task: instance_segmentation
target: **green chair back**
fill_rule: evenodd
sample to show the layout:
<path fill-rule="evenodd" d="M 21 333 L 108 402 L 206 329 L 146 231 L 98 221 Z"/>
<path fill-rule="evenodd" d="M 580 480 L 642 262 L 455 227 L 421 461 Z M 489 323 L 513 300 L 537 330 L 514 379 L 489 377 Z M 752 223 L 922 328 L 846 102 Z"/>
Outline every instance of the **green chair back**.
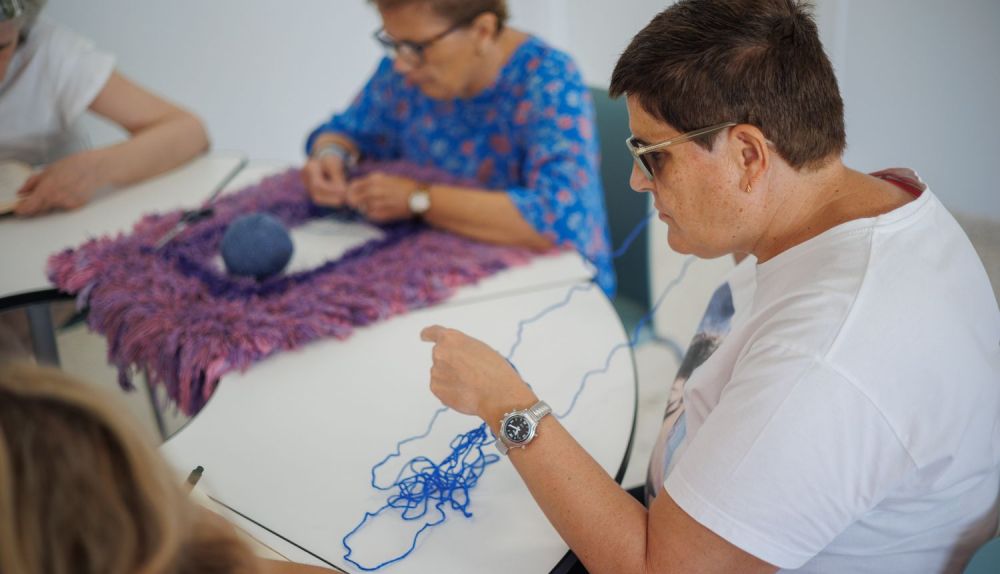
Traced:
<path fill-rule="evenodd" d="M 994 538 L 982 546 L 974 555 L 964 570 L 964 574 L 996 574 L 1000 573 L 1000 538 Z"/>
<path fill-rule="evenodd" d="M 604 88 L 591 88 L 590 92 L 594 101 L 601 156 L 601 175 L 613 249 L 618 248 L 633 229 L 649 212 L 647 195 L 634 192 L 628 183 L 632 167 L 632 158 L 625 146 L 625 141 L 630 134 L 627 111 L 624 99 L 612 100 Z M 643 230 L 627 252 L 614 262 L 618 283 L 618 300 L 625 299 L 644 312 L 650 307 L 649 280 L 648 243 L 647 231 Z"/>

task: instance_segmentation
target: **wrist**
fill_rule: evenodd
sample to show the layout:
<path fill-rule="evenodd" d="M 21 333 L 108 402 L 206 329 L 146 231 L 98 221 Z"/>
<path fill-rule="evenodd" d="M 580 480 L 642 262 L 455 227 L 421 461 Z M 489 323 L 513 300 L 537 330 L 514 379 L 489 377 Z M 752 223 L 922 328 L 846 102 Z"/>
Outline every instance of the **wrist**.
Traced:
<path fill-rule="evenodd" d="M 505 413 L 500 421 L 494 444 L 499 452 L 505 456 L 509 454 L 511 449 L 525 449 L 539 434 L 539 426 L 544 418 L 552 413 L 551 407 L 543 401 L 536 401 L 526 408 L 518 409 Z"/>
<path fill-rule="evenodd" d="M 339 158 L 344 165 L 350 168 L 355 166 L 358 162 L 359 158 L 359 154 L 356 150 L 340 141 L 331 139 L 332 140 L 322 140 L 316 143 L 311 150 L 310 157 L 314 159 L 320 159 L 327 156 L 333 156 Z"/>
<path fill-rule="evenodd" d="M 539 397 L 524 383 L 519 380 L 518 388 L 492 401 L 482 409 L 479 416 L 489 427 L 495 436 L 498 432 L 501 420 L 504 415 L 513 411 L 527 409 L 539 401 Z"/>
<path fill-rule="evenodd" d="M 407 205 L 411 215 L 419 217 L 424 215 L 431 208 L 431 185 L 418 182 L 413 190 L 412 189 L 407 198 Z"/>
<path fill-rule="evenodd" d="M 97 189 L 109 186 L 120 186 L 128 184 L 124 177 L 114 172 L 114 165 L 113 152 L 112 148 L 100 148 L 81 152 L 82 157 L 88 166 L 88 170 L 92 178 L 93 187 Z"/>

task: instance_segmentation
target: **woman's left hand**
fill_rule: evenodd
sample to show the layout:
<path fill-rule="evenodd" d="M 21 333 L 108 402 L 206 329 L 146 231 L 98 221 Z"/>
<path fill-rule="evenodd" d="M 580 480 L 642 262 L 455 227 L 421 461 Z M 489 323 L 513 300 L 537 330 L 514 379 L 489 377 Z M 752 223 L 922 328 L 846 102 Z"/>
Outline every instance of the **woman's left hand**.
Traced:
<path fill-rule="evenodd" d="M 95 151 L 86 151 L 66 157 L 48 166 L 44 170 L 33 175 L 27 180 L 18 192 L 19 200 L 14 210 L 17 216 L 29 216 L 41 214 L 53 210 L 64 209 L 69 210 L 78 208 L 87 203 L 102 184 L 99 156 Z"/>
<path fill-rule="evenodd" d="M 443 404 L 461 413 L 478 416 L 488 422 L 497 423 L 502 413 L 514 406 L 519 408 L 535 403 L 534 394 L 506 359 L 486 344 L 459 331 L 435 325 L 422 330 L 421 340 L 434 343 L 432 354 L 433 362 L 430 375 L 430 386 L 432 393 L 440 399 Z"/>
<path fill-rule="evenodd" d="M 391 175 L 380 172 L 374 172 L 365 176 L 353 180 L 349 183 L 347 193 L 347 204 L 362 212 L 370 220 L 378 223 L 395 221 L 408 218 L 413 215 L 409 207 L 409 195 L 419 188 L 420 184 L 416 181 L 408 178 Z"/>

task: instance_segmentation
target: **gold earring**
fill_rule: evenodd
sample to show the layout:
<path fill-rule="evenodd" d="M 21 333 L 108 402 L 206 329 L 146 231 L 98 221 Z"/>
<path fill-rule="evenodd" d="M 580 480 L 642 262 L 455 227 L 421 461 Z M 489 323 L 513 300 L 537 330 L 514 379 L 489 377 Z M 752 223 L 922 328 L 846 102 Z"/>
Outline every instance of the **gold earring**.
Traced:
<path fill-rule="evenodd" d="M 745 190 L 745 193 L 749 194 L 752 192 L 752 188 L 750 183 L 749 182 Z"/>

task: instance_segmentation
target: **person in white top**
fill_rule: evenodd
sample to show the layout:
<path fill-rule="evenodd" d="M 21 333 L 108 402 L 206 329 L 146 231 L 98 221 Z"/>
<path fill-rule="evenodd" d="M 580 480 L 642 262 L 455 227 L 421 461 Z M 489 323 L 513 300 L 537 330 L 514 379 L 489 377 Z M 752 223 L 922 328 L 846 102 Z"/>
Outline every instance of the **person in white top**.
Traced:
<path fill-rule="evenodd" d="M 537 440 L 525 439 L 508 456 L 547 517 L 590 572 L 879 572 L 961 572 L 972 551 L 996 533 L 1000 490 L 1000 313 L 982 263 L 954 218 L 911 170 L 896 169 L 865 175 L 841 162 L 846 143 L 842 99 L 809 9 L 796 0 L 681 0 L 654 18 L 621 55 L 611 81 L 611 95 L 625 95 L 634 137 L 627 142 L 635 161 L 630 183 L 635 190 L 651 193 L 673 250 L 709 258 L 730 254 L 753 254 L 750 286 L 734 288 L 730 302 L 712 300 L 721 317 L 704 323 L 721 342 L 701 365 L 684 375 L 683 407 L 652 459 L 652 499 L 647 509 L 618 486 L 551 415 L 537 418 Z M 431 325 L 421 335 L 434 344 L 430 388 L 448 407 L 482 418 L 507 445 L 519 438 L 499 425 L 503 413 L 533 407 L 538 398 L 499 353 L 461 332 Z M 531 409 L 529 421 L 545 410 Z"/>
<path fill-rule="evenodd" d="M 188 161 L 208 148 L 207 132 L 198 117 L 153 94 L 115 71 L 113 57 L 64 27 L 37 17 L 46 0 L 5 0 L 0 3 L 0 127 L 0 161 L 15 160 L 38 168 L 18 191 L 19 200 L 13 211 L 20 216 L 36 215 L 51 210 L 76 208 L 86 203 L 98 189 L 123 186 L 156 175 Z M 99 149 L 85 149 L 74 129 L 78 119 L 87 109 L 127 129 L 131 137 L 122 143 Z"/>

